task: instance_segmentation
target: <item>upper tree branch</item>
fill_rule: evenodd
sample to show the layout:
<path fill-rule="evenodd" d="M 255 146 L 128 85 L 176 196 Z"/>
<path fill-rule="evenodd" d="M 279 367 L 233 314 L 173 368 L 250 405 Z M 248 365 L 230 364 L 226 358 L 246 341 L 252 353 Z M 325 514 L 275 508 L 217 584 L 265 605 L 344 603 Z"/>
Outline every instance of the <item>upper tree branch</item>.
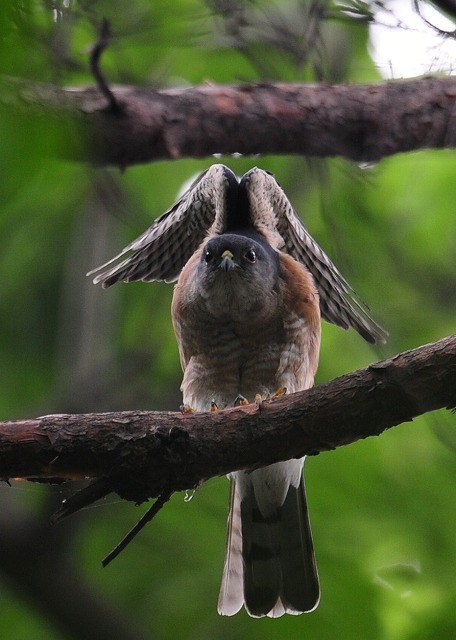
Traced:
<path fill-rule="evenodd" d="M 0 109 L 33 117 L 37 114 L 36 125 L 41 127 L 58 123 L 64 128 L 65 148 L 59 152 L 72 159 L 90 160 L 98 164 L 124 166 L 166 158 L 203 157 L 216 153 L 268 154 L 303 154 L 322 157 L 339 155 L 358 161 L 375 161 L 394 153 L 427 148 L 456 147 L 456 76 L 391 82 L 368 85 L 347 85 L 251 84 L 239 86 L 207 86 L 159 91 L 136 87 L 113 87 L 109 90 L 119 108 L 116 114 L 104 94 L 97 88 L 67 89 L 4 78 L 1 82 Z"/>
<path fill-rule="evenodd" d="M 216 413 L 188 414 L 157 412 L 130 412 L 76 415 L 53 415 L 31 420 L 0 423 L 0 477 L 50 476 L 55 477 L 109 477 L 115 489 L 137 501 L 168 491 L 193 487 L 203 480 L 241 468 L 250 468 L 331 449 L 383 431 L 428 411 L 444 407 L 452 409 L 456 406 L 456 335 L 372 365 L 307 391 L 294 394 L 261 406 L 249 405 Z"/>
<path fill-rule="evenodd" d="M 103 52 L 108 46 L 111 36 L 111 28 L 109 22 L 105 17 L 101 23 L 99 39 L 93 47 L 90 56 L 90 68 L 93 76 L 97 83 L 99 89 L 106 99 L 112 112 L 115 114 L 120 114 L 121 110 L 118 103 L 107 82 L 100 68 L 100 59 Z"/>

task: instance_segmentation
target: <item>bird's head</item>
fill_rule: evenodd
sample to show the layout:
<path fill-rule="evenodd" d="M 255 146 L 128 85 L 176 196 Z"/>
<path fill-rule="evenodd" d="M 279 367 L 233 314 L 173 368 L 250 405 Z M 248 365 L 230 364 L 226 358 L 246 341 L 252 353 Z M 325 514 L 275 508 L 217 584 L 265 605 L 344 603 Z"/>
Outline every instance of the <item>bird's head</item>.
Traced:
<path fill-rule="evenodd" d="M 229 233 L 211 238 L 204 246 L 197 272 L 198 288 L 199 293 L 205 300 L 209 312 L 215 316 L 230 317 L 235 320 L 252 319 L 252 314 L 263 315 L 266 305 L 271 305 L 271 298 L 275 298 L 279 274 L 279 258 L 277 253 L 259 233 L 247 231 L 242 233 Z"/>

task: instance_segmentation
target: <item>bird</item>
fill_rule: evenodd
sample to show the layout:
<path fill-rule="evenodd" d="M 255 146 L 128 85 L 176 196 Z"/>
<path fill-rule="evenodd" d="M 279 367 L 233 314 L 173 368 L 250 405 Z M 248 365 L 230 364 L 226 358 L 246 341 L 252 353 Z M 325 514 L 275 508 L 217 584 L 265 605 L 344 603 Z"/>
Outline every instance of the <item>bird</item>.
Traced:
<path fill-rule="evenodd" d="M 119 281 L 176 281 L 171 310 L 183 373 L 182 389 L 184 406 L 200 412 L 233 405 L 237 398 L 242 402 L 260 401 L 286 393 L 312 388 L 318 365 L 322 319 L 346 329 L 352 327 L 369 343 L 385 342 L 387 334 L 306 229 L 273 174 L 256 166 L 239 178 L 224 164 L 214 164 L 197 178 L 179 200 L 115 258 L 89 273 L 95 283 L 108 287 Z M 276 617 L 313 611 L 319 604 L 320 588 L 307 504 L 303 472 L 305 458 L 278 462 L 255 470 L 239 470 L 229 474 L 231 489 L 225 559 L 217 609 L 221 615 L 234 616 L 243 606 L 251 617 Z"/>

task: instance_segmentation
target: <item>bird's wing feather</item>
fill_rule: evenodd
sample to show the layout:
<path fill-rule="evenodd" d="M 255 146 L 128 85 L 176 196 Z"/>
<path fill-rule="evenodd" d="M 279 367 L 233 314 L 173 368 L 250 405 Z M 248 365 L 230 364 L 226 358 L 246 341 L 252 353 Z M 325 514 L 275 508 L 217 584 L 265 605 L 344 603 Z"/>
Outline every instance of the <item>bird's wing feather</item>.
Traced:
<path fill-rule="evenodd" d="M 230 616 L 236 614 L 241 608 L 244 603 L 243 590 L 243 579 L 244 569 L 242 553 L 241 497 L 239 489 L 236 482 L 236 473 L 231 478 L 231 490 L 230 507 L 227 526 L 227 536 L 226 553 L 221 586 L 218 603 L 218 612 L 222 615 Z"/>
<path fill-rule="evenodd" d="M 313 276 L 320 298 L 320 305 L 322 317 L 329 322 L 346 329 L 353 327 L 368 343 L 385 342 L 387 334 L 371 317 L 368 310 L 332 262 L 310 235 L 298 217 L 286 195 L 271 174 L 255 167 L 247 173 L 241 181 L 241 186 L 246 189 L 250 203 L 254 224 L 261 230 L 265 230 L 268 238 L 278 250 L 284 251 L 306 266 Z"/>
<path fill-rule="evenodd" d="M 95 284 L 101 283 L 105 288 L 120 281 L 162 281 L 171 282 L 177 279 L 182 268 L 201 243 L 208 232 L 222 232 L 226 224 L 227 209 L 230 189 L 237 188 L 237 179 L 231 170 L 221 164 L 216 164 L 201 174 L 179 200 L 156 220 L 145 232 L 121 251 L 117 256 L 88 274 L 94 276 L 93 280 Z"/>

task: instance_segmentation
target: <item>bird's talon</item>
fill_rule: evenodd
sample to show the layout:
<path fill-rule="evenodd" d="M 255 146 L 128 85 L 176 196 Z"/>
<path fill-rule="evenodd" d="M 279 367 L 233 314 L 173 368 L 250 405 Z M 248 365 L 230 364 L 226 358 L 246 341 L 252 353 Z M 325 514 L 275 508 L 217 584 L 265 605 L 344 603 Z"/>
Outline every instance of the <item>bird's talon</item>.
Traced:
<path fill-rule="evenodd" d="M 195 409 L 189 405 L 187 404 L 182 404 L 184 405 L 180 405 L 180 410 L 183 415 L 188 414 L 195 413 Z"/>
<path fill-rule="evenodd" d="M 211 401 L 210 410 L 212 412 L 216 412 L 220 409 L 214 400 Z"/>
<path fill-rule="evenodd" d="M 235 398 L 234 405 L 235 407 L 240 406 L 245 406 L 249 404 L 249 402 L 245 397 L 240 394 Z"/>
<path fill-rule="evenodd" d="M 285 387 L 281 387 L 271 396 L 270 400 L 273 401 L 287 394 L 287 388 Z"/>

